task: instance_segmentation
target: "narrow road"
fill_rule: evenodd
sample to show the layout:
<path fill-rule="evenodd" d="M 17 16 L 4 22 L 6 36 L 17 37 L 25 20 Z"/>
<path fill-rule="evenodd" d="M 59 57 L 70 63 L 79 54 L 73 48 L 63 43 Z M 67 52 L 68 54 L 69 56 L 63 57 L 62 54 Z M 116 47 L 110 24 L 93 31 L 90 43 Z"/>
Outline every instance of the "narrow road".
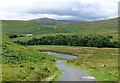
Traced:
<path fill-rule="evenodd" d="M 61 60 L 62 61 L 57 61 L 57 64 L 56 64 L 59 69 L 60 67 L 60 69 L 62 72 L 62 79 L 59 81 L 94 81 L 91 83 L 95 83 L 95 78 L 82 71 L 70 66 L 65 63 L 65 61 Z"/>

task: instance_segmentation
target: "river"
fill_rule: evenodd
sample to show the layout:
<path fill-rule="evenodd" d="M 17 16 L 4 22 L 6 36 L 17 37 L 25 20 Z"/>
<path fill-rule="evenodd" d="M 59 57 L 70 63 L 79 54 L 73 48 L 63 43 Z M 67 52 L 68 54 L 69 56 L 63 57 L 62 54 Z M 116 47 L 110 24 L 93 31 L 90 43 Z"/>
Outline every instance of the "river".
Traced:
<path fill-rule="evenodd" d="M 53 52 L 44 52 L 42 53 L 46 53 L 50 55 L 62 58 L 69 59 L 74 59 L 78 57 L 76 56 L 65 54 L 57 53 Z"/>

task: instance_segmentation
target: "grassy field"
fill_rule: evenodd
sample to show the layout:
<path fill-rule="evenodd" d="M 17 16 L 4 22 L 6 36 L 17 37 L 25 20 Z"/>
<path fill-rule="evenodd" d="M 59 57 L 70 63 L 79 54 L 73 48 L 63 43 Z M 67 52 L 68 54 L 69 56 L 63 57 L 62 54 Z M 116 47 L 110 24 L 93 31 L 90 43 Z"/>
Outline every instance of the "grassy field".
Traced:
<path fill-rule="evenodd" d="M 51 51 L 61 53 L 69 54 L 73 55 L 78 56 L 78 59 L 73 59 L 67 60 L 68 64 L 69 64 L 88 73 L 93 76 L 99 81 L 114 81 L 118 79 L 118 49 L 116 48 L 98 48 L 84 47 L 80 47 L 64 46 L 28 46 L 31 48 L 35 50 L 44 51 Z M 102 65 L 107 65 L 104 67 L 102 67 Z"/>
<path fill-rule="evenodd" d="M 27 47 L 15 44 L 9 39 L 8 39 L 4 37 L 3 42 L 3 49 L 2 66 L 2 80 L 5 81 L 39 81 L 50 76 L 54 75 L 55 73 L 57 74 L 56 77 L 56 79 L 58 75 L 59 77 L 61 73 L 58 71 L 60 71 L 56 66 L 56 60 L 60 60 L 56 57 L 49 56 L 46 54 L 44 54 L 34 50 L 34 51 Z"/>

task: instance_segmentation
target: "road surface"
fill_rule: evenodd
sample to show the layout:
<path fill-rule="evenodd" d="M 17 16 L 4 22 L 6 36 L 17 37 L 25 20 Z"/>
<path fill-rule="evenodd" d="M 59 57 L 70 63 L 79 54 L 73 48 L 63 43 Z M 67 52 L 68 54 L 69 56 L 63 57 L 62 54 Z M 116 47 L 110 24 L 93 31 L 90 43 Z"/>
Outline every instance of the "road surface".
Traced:
<path fill-rule="evenodd" d="M 61 60 L 61 61 L 57 61 L 57 64 L 56 64 L 58 68 L 60 68 L 61 71 L 62 71 L 62 79 L 60 81 L 94 81 L 94 82 L 92 82 L 92 83 L 95 83 L 95 78 L 80 70 L 77 69 L 66 64 L 65 61 Z M 89 83 L 89 82 L 88 82 Z M 91 82 L 90 82 L 91 83 Z"/>

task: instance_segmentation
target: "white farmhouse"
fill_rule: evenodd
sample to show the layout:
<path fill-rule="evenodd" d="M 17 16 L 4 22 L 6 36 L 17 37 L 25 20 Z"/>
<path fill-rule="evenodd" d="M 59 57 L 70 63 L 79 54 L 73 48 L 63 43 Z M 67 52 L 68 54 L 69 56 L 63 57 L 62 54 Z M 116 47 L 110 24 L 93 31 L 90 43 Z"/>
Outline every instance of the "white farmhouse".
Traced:
<path fill-rule="evenodd" d="M 33 36 L 33 34 L 26 34 L 26 36 Z"/>

